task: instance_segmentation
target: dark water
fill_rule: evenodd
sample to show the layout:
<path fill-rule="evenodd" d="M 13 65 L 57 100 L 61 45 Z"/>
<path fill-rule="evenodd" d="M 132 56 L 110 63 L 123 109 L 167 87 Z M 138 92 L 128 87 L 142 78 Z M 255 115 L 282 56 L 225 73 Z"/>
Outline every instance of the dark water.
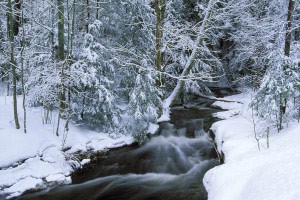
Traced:
<path fill-rule="evenodd" d="M 219 164 L 213 145 L 209 140 L 206 133 L 211 125 L 216 119 L 212 118 L 211 114 L 218 111 L 207 107 L 190 106 L 191 108 L 183 107 L 179 107 L 172 110 L 171 121 L 160 124 L 159 134 L 153 137 L 142 146 L 138 147 L 134 145 L 112 150 L 108 154 L 104 155 L 74 174 L 72 178 L 73 185 L 60 186 L 40 192 L 24 195 L 18 199 L 67 200 L 174 200 L 203 200 L 208 198 L 202 182 L 203 177 L 207 170 Z"/>

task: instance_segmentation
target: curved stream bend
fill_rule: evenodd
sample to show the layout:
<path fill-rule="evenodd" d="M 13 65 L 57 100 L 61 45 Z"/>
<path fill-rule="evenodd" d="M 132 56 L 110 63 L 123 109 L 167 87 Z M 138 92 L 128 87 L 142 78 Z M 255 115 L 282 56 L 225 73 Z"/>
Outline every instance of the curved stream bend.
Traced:
<path fill-rule="evenodd" d="M 207 195 L 202 182 L 203 177 L 207 170 L 219 164 L 212 142 L 207 137 L 206 131 L 216 119 L 212 119 L 212 115 L 216 110 L 205 107 L 195 109 L 188 109 L 179 107 L 172 110 L 171 121 L 160 124 L 159 134 L 151 139 L 141 147 L 126 147 L 111 151 L 107 156 L 99 159 L 97 163 L 92 163 L 87 167 L 85 172 L 73 177 L 73 185 L 60 186 L 40 192 L 26 195 L 19 198 L 21 199 L 82 200 L 138 200 L 149 199 L 157 200 L 161 199 L 168 200 L 180 200 L 207 199 Z"/>

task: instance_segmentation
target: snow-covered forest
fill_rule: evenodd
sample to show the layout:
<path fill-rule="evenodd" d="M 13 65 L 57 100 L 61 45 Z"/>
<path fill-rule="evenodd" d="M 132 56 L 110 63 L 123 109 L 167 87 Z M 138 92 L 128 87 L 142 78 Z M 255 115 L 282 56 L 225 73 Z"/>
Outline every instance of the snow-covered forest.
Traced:
<path fill-rule="evenodd" d="M 278 199 L 300 200 L 300 157 L 297 153 L 300 148 L 300 1 L 294 0 L 0 0 L 0 199 L 12 198 L 23 199 L 121 199 L 206 199 L 215 200 Z M 86 175 L 102 166 L 98 176 Z M 115 151 L 125 153 L 117 158 Z M 79 196 L 84 194 L 95 196 Z"/>

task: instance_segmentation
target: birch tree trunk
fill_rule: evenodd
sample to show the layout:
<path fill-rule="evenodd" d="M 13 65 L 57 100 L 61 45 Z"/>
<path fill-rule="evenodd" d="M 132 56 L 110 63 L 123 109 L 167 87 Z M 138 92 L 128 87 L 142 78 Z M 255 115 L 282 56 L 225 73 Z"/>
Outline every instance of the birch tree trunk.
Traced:
<path fill-rule="evenodd" d="M 51 6 L 49 10 L 49 16 L 51 20 L 51 31 L 49 35 L 50 35 L 51 47 L 51 58 L 54 64 L 56 56 L 55 53 L 55 47 L 54 34 L 55 24 L 54 26 L 55 22 L 55 7 L 53 6 Z M 54 0 L 51 0 L 51 3 L 55 4 Z"/>
<path fill-rule="evenodd" d="M 72 20 L 70 24 L 70 13 L 68 8 L 67 18 L 68 16 L 68 38 L 67 47 L 68 57 L 67 61 L 68 67 L 68 87 L 67 104 L 67 115 L 65 127 L 65 131 L 69 131 L 69 122 L 71 115 L 71 81 L 70 83 L 71 69 L 72 62 L 73 44 L 74 30 L 75 22 L 75 5 L 76 1 L 74 0 L 73 0 L 72 7 Z M 67 0 L 67 4 L 68 4 L 68 0 Z"/>
<path fill-rule="evenodd" d="M 198 33 L 192 52 L 189 58 L 184 67 L 184 69 L 182 73 L 179 78 L 176 86 L 170 95 L 164 102 L 164 112 L 166 115 L 169 111 L 169 107 L 173 105 L 175 101 L 181 93 L 183 89 L 185 82 L 186 78 L 187 79 L 194 64 L 195 60 L 199 54 L 199 50 L 204 41 L 204 35 L 207 28 L 207 21 L 209 20 L 211 9 L 212 9 L 214 0 L 210 0 L 207 9 L 206 9 L 204 18 L 200 27 Z"/>
<path fill-rule="evenodd" d="M 86 33 L 89 33 L 88 25 L 90 18 L 89 0 L 86 0 L 86 18 L 87 16 L 86 21 Z M 83 107 L 82 105 L 82 108 L 81 112 L 80 113 L 80 117 L 82 121 L 84 118 L 85 108 L 86 98 L 84 94 L 82 102 Z M 85 93 L 87 89 L 86 85 L 83 89 L 84 93 Z"/>

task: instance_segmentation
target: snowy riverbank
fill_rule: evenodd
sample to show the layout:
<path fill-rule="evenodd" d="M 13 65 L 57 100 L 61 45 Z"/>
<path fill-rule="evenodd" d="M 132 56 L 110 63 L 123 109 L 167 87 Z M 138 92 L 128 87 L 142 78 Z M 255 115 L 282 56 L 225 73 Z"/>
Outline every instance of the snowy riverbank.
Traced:
<path fill-rule="evenodd" d="M 289 200 L 296 200 L 300 199 L 300 153 L 300 123 L 290 123 L 289 127 L 278 133 L 275 129 L 270 131 L 270 136 L 269 141 L 271 147 L 267 148 L 266 136 L 260 137 L 260 150 L 258 150 L 258 146 L 254 136 L 252 117 L 251 112 L 248 107 L 251 95 L 240 94 L 224 98 L 227 100 L 233 100 L 243 102 L 243 104 L 235 103 L 215 102 L 214 105 L 230 110 L 216 114 L 225 120 L 214 123 L 211 129 L 216 135 L 215 141 L 218 147 L 218 151 L 224 153 L 225 157 L 225 164 L 216 167 L 207 172 L 203 180 L 208 193 L 209 200 L 280 200 L 284 199 Z M 262 131 L 265 127 L 260 127 Z"/>
<path fill-rule="evenodd" d="M 79 160 L 74 156 L 76 152 L 84 152 L 91 151 L 93 152 L 104 151 L 108 149 L 133 143 L 133 137 L 123 135 L 116 139 L 111 138 L 108 134 L 95 132 L 78 127 L 71 124 L 64 146 L 62 147 L 65 134 L 63 130 L 64 123 L 62 123 L 59 137 L 55 136 L 56 125 L 52 124 L 56 122 L 55 115 L 51 124 L 43 124 L 41 114 L 43 112 L 41 108 L 28 108 L 27 114 L 28 122 L 27 127 L 28 133 L 24 134 L 23 129 L 16 130 L 14 126 L 12 106 L 12 97 L 0 96 L 0 187 L 0 195 L 7 195 L 11 197 L 20 195 L 23 192 L 30 189 L 41 188 L 55 184 L 67 184 L 71 182 L 70 174 L 77 168 L 88 161 L 87 159 L 83 160 Z M 23 117 L 21 103 L 18 105 L 20 122 L 23 122 Z"/>

